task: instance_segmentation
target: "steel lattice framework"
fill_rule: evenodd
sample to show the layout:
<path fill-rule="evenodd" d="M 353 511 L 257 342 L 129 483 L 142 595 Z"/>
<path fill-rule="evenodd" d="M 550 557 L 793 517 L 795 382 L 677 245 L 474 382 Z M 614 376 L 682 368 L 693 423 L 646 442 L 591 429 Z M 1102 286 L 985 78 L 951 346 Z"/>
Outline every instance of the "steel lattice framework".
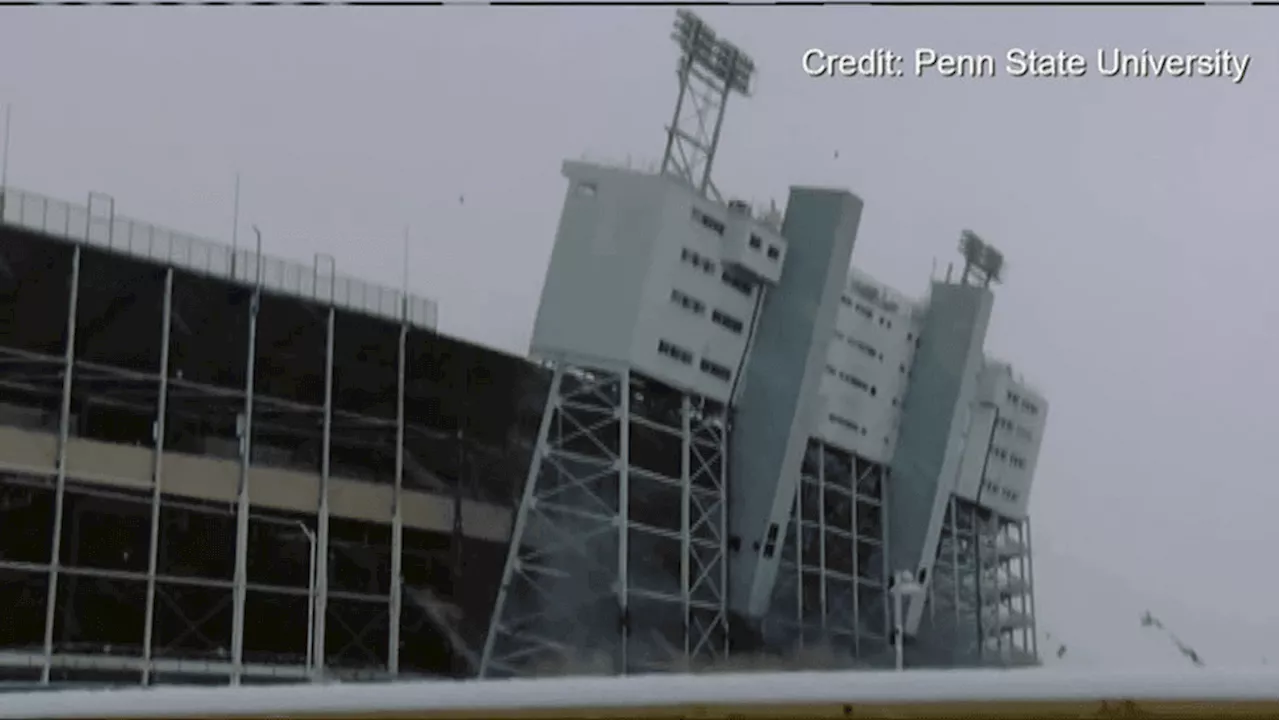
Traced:
<path fill-rule="evenodd" d="M 826 645 L 850 658 L 876 655 L 888 647 L 890 620 L 886 580 L 888 576 L 887 531 L 884 512 L 886 467 L 812 438 L 807 449 L 785 542 L 768 623 L 770 646 L 799 648 Z"/>
<path fill-rule="evenodd" d="M 1035 660 L 1038 651 L 1034 618 L 1030 520 L 1010 520 L 967 500 L 953 496 L 948 503 L 932 580 L 928 608 L 920 636 L 936 652 L 945 648 L 946 657 L 934 658 L 941 663 L 960 661 L 969 664 L 1017 665 Z"/>
<path fill-rule="evenodd" d="M 678 10 L 673 37 L 682 53 L 678 68 L 679 93 L 668 132 L 666 148 L 662 163 L 662 172 L 679 178 L 702 194 L 721 201 L 722 197 L 712 181 L 711 175 L 729 97 L 734 93 L 748 96 L 754 69 L 754 62 L 737 47 L 717 37 L 713 30 L 693 14 L 685 10 Z"/>
<path fill-rule="evenodd" d="M 727 419 L 723 406 L 667 388 L 627 370 L 586 369 L 560 361 L 555 370 L 524 493 L 515 521 L 509 553 L 481 661 L 481 674 L 490 676 L 578 670 L 584 661 L 611 673 L 669 669 L 680 662 L 719 657 L 727 653 L 725 504 Z"/>

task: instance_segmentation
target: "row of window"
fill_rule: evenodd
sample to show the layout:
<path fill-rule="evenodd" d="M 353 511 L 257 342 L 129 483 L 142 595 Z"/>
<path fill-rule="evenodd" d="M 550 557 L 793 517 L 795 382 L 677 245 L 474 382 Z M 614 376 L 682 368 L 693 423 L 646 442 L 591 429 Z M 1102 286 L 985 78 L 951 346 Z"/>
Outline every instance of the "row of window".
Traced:
<path fill-rule="evenodd" d="M 1024 427 L 1015 423 L 1010 419 L 1004 416 L 997 418 L 997 428 L 1004 431 L 1014 433 L 1021 439 L 1030 441 L 1033 436 L 1031 431 Z"/>
<path fill-rule="evenodd" d="M 721 221 L 703 212 L 695 207 L 692 211 L 692 219 L 704 228 L 721 236 L 725 233 L 726 225 Z M 764 240 L 758 235 L 753 233 L 749 236 L 748 244 L 751 249 L 758 251 L 764 250 L 768 259 L 775 261 L 780 259 L 781 251 L 779 246 L 770 244 L 766 250 Z"/>
<path fill-rule="evenodd" d="M 688 311 L 698 315 L 704 314 L 706 305 L 703 302 L 677 289 L 673 289 L 671 293 L 671 301 Z"/>
<path fill-rule="evenodd" d="M 707 229 L 719 235 L 723 235 L 726 229 L 726 225 L 722 222 L 701 211 L 696 208 L 692 208 L 692 215 L 693 219 Z"/>
<path fill-rule="evenodd" d="M 757 234 L 751 234 L 748 243 L 750 248 L 757 251 L 761 250 L 763 243 L 762 239 Z M 766 254 L 767 258 L 774 261 L 778 260 L 780 256 L 780 248 L 775 245 L 770 245 L 767 249 Z"/>
<path fill-rule="evenodd" d="M 658 352 L 662 355 L 685 365 L 692 365 L 694 357 L 693 352 L 672 342 L 665 340 L 660 340 L 658 344 Z M 701 358 L 698 365 L 701 371 L 726 383 L 732 379 L 732 370 L 722 364 L 710 360 L 706 358 Z"/>
<path fill-rule="evenodd" d="M 693 359 L 693 353 L 685 348 L 665 340 L 660 340 L 658 348 L 659 354 L 666 356 L 683 364 L 691 364 Z"/>
<path fill-rule="evenodd" d="M 681 248 L 681 260 L 708 275 L 714 274 L 717 268 L 717 262 L 689 248 Z M 724 269 L 721 273 L 721 279 L 724 284 L 745 296 L 751 297 L 754 288 L 752 284 Z"/>
<path fill-rule="evenodd" d="M 681 260 L 689 264 L 707 274 L 714 274 L 716 267 L 716 262 L 688 248 L 682 248 L 681 253 Z"/>
<path fill-rule="evenodd" d="M 868 306 L 856 302 L 847 295 L 841 295 L 841 303 L 848 307 L 852 307 L 857 314 L 868 320 L 877 319 L 880 326 L 891 330 L 893 326 L 892 320 L 886 316 L 881 315 L 877 318 L 873 310 Z M 912 339 L 910 332 L 907 339 L 910 343 Z"/>
<path fill-rule="evenodd" d="M 677 289 L 673 289 L 670 296 L 671 302 L 696 315 L 703 315 L 707 309 L 705 303 Z M 745 326 L 742 321 L 720 310 L 713 310 L 711 314 L 712 321 L 734 334 L 741 334 Z"/>
<path fill-rule="evenodd" d="M 1021 469 L 1026 467 L 1026 460 L 1017 454 L 1009 451 L 1007 449 L 996 446 L 992 446 L 990 450 L 990 454 L 997 458 L 1008 462 L 1013 467 Z"/>
<path fill-rule="evenodd" d="M 830 365 L 826 365 L 826 370 L 827 374 L 833 375 L 850 385 L 869 394 L 872 398 L 877 395 L 877 391 L 876 387 L 869 384 L 853 375 L 840 370 Z"/>
<path fill-rule="evenodd" d="M 858 339 L 847 336 L 842 332 L 837 329 L 834 333 L 836 339 L 845 343 L 851 347 L 856 349 L 873 359 L 883 360 L 883 354 L 878 352 L 875 347 Z"/>
<path fill-rule="evenodd" d="M 997 492 L 1003 499 L 1011 502 L 1015 502 L 1021 497 L 1019 493 L 1004 487 L 994 482 L 983 480 L 984 491 Z"/>
<path fill-rule="evenodd" d="M 862 436 L 866 436 L 867 432 L 865 428 L 850 420 L 834 413 L 829 415 L 829 420 L 835 424 Z"/>
<path fill-rule="evenodd" d="M 1007 399 L 1009 403 L 1016 407 L 1020 407 L 1024 411 L 1034 416 L 1039 413 L 1039 409 L 1037 405 L 1011 390 L 1007 392 Z"/>

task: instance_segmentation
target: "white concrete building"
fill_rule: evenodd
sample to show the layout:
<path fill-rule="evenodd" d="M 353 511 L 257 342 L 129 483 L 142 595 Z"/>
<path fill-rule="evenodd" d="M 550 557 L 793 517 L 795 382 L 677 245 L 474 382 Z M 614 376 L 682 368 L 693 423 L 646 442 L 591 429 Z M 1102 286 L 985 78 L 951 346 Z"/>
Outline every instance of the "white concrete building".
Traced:
<path fill-rule="evenodd" d="M 821 641 L 866 659 L 885 649 L 893 637 L 887 578 L 904 568 L 951 598 L 943 623 L 937 597 L 910 602 L 903 628 L 935 663 L 966 664 L 1033 657 L 1028 550 L 1022 531 L 1048 404 L 1002 365 L 986 359 L 983 343 L 994 297 L 989 287 L 968 281 L 934 281 L 927 296 L 916 300 L 850 268 L 862 201 L 844 191 L 793 187 L 784 217 L 757 218 L 743 202 L 715 203 L 673 177 L 580 162 L 566 162 L 567 193 L 534 330 L 531 354 L 557 369 L 530 475 L 483 663 L 496 674 L 522 672 L 515 663 L 553 642 L 594 646 L 627 672 L 661 666 L 657 644 L 711 657 L 762 642 L 767 649 Z M 516 618 L 541 617 L 538 632 L 517 631 Z M 562 544 L 552 536 L 570 534 L 593 540 Z"/>

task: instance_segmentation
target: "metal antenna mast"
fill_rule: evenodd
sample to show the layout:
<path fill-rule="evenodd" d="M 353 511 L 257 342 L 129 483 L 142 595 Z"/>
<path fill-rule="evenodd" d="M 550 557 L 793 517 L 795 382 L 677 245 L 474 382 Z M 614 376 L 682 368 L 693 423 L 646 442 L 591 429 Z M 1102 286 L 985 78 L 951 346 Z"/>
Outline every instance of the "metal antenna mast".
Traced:
<path fill-rule="evenodd" d="M 755 68 L 753 60 L 734 45 L 717 37 L 710 27 L 694 14 L 684 9 L 678 10 L 672 36 L 682 52 L 678 70 L 679 92 L 672 120 L 667 129 L 667 141 L 662 164 L 662 173 L 676 176 L 704 195 L 722 202 L 722 197 L 710 178 L 729 97 L 734 92 L 748 97 Z"/>

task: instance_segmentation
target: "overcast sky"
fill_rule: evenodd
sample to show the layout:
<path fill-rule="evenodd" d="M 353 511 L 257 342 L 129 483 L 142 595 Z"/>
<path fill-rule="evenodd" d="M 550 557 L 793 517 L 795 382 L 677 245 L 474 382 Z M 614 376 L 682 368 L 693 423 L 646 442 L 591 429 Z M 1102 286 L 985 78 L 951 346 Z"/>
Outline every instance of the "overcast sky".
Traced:
<path fill-rule="evenodd" d="M 1010 361 L 1048 395 L 1052 409 L 1032 504 L 1037 543 L 1072 562 L 1039 568 L 1066 596 L 1042 600 L 1043 625 L 1081 635 L 1102 609 L 1076 607 L 1067 596 L 1124 591 L 1150 599 L 1154 609 L 1177 606 L 1243 623 L 1242 660 L 1255 658 L 1249 638 L 1274 657 L 1277 619 L 1277 408 L 1277 214 L 1277 13 L 1273 7 L 1202 9 L 920 9 L 718 8 L 701 14 L 754 57 L 760 69 L 754 98 L 732 100 L 716 176 L 722 190 L 757 201 L 784 200 L 789 184 L 845 186 L 867 201 L 854 263 L 908 293 L 923 294 L 934 258 L 949 263 L 961 228 L 971 228 L 1002 249 L 1011 263 L 1007 284 L 999 289 L 987 351 Z M 438 299 L 445 331 L 521 353 L 525 351 L 564 192 L 563 158 L 657 161 L 675 93 L 671 9 L 16 9 L 0 10 L 0 102 L 14 106 L 9 179 L 16 186 L 74 200 L 98 190 L 114 196 L 117 212 L 219 239 L 231 235 L 234 175 L 242 173 L 242 225 L 259 224 L 271 253 L 305 259 L 318 251 L 335 255 L 341 271 L 399 285 L 402 228 L 412 226 L 411 286 Z M 811 79 L 801 72 L 801 54 L 810 46 L 855 54 L 879 47 L 910 56 L 918 47 L 1001 56 L 1011 46 L 1092 54 L 1116 46 L 1129 51 L 1196 53 L 1221 49 L 1252 56 L 1246 79 L 993 78 Z"/>

